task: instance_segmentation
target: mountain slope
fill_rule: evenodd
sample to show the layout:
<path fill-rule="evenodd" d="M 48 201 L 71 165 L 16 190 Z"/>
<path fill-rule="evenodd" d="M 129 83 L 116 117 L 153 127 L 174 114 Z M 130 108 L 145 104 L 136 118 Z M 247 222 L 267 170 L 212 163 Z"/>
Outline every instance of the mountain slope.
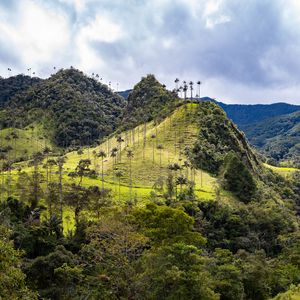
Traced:
<path fill-rule="evenodd" d="M 158 82 L 154 76 L 155 75 L 148 75 L 142 78 L 140 82 L 134 86 L 134 88 L 131 92 L 128 97 L 128 103 L 125 110 L 123 120 L 123 124 L 127 126 L 131 127 L 156 119 L 161 119 L 169 114 L 173 110 L 178 99 L 177 96 L 166 89 L 165 86 Z"/>
<path fill-rule="evenodd" d="M 69 69 L 60 71 L 48 79 L 44 80 L 11 98 L 7 103 L 4 114 L 2 114 L 1 121 L 3 127 L 7 127 L 16 126 L 21 128 L 37 121 L 42 123 L 53 137 L 54 142 L 59 146 L 64 146 L 90 144 L 112 132 L 117 128 L 126 101 L 121 97 L 115 94 L 106 86 L 101 84 L 95 80 L 87 77 L 80 71 L 73 69 Z"/>
<path fill-rule="evenodd" d="M 268 119 L 254 125 L 249 125 L 244 127 L 244 130 L 247 136 L 251 143 L 257 147 L 262 149 L 267 155 L 277 161 L 282 160 L 299 160 L 300 152 L 300 111 L 298 111 L 293 113 Z"/>

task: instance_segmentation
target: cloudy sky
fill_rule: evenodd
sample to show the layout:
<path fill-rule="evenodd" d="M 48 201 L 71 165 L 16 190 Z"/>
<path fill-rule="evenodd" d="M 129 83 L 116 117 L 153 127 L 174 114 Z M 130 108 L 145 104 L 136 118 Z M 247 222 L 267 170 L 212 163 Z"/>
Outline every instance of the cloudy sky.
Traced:
<path fill-rule="evenodd" d="M 58 68 L 76 67 L 88 74 L 97 73 L 103 78 L 104 82 L 112 81 L 114 86 L 119 82 L 120 89 L 131 88 L 144 74 L 153 73 L 162 82 L 172 89 L 176 76 L 182 80 L 202 80 L 202 96 L 206 95 L 230 103 L 266 103 L 282 101 L 300 104 L 300 2 L 296 0 L 0 0 L 0 75 L 6 77 L 8 67 L 12 68 L 12 74 L 23 73 L 30 67 L 38 76 L 47 77 L 52 71 L 54 65 Z"/>

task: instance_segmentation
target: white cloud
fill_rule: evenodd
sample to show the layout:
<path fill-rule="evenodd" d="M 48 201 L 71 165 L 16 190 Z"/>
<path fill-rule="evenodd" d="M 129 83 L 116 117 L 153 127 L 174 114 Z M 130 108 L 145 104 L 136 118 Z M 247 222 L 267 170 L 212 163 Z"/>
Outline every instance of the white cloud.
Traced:
<path fill-rule="evenodd" d="M 88 71 L 92 71 L 96 68 L 102 68 L 105 64 L 100 55 L 96 53 L 94 47 L 90 44 L 99 42 L 108 43 L 113 43 L 117 41 L 123 37 L 123 32 L 120 26 L 113 22 L 108 18 L 103 16 L 97 15 L 92 21 L 85 25 L 80 28 L 78 33 L 75 39 L 75 44 L 77 48 L 78 60 L 78 67 L 83 68 Z"/>
<path fill-rule="evenodd" d="M 11 21 L 0 21 L 0 42 L 9 46 L 13 51 L 17 52 L 19 58 L 23 65 L 23 66 L 38 67 L 42 65 L 51 63 L 67 49 L 71 39 L 66 16 L 61 13 L 61 12 L 49 10 L 36 2 L 27 0 L 23 0 L 18 8 L 16 15 Z"/>

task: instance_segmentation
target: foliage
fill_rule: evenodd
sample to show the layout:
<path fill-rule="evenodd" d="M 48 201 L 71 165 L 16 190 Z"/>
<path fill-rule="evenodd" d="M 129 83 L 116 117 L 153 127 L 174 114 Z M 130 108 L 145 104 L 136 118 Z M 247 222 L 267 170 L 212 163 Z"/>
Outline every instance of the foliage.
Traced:
<path fill-rule="evenodd" d="M 21 261 L 21 252 L 14 249 L 13 244 L 9 239 L 10 231 L 4 226 L 0 224 L 0 299 L 17 299 L 30 300 L 37 299 L 37 294 L 33 292 L 28 289 L 25 283 L 25 274 L 21 271 L 20 267 Z"/>
<path fill-rule="evenodd" d="M 250 126 L 246 126 L 244 130 L 251 143 L 262 150 L 269 158 L 271 162 L 290 161 L 300 165 L 299 157 L 300 155 L 300 129 L 299 125 L 300 121 L 300 111 L 295 111 L 297 112 L 264 120 L 261 122 Z"/>
<path fill-rule="evenodd" d="M 175 107 L 177 96 L 166 90 L 166 89 L 163 85 L 159 83 L 153 75 L 148 75 L 142 78 L 140 82 L 134 86 L 134 88 L 131 92 L 128 97 L 128 103 L 125 110 L 122 123 L 124 127 L 133 127 L 140 124 L 153 120 L 161 119 L 169 114 Z"/>
<path fill-rule="evenodd" d="M 41 79 L 35 77 L 33 78 L 23 75 L 16 75 L 18 76 L 13 76 L 5 79 L 0 77 L 0 107 L 3 107 L 9 99 L 18 93 L 26 90 L 33 86 L 42 81 Z"/>
<path fill-rule="evenodd" d="M 224 188 L 232 192 L 242 201 L 246 203 L 250 201 L 254 196 L 257 189 L 255 181 L 252 175 L 245 165 L 244 165 L 242 161 L 238 159 L 234 153 L 229 153 L 225 158 L 224 164 L 223 168 Z"/>
<path fill-rule="evenodd" d="M 215 104 L 211 102 L 201 102 L 198 107 L 197 114 L 197 120 L 199 131 L 196 143 L 189 153 L 191 159 L 197 168 L 200 168 L 214 173 L 218 173 L 226 155 L 228 152 L 232 151 L 242 160 L 249 169 L 254 170 L 258 168 L 259 163 L 255 155 L 248 144 L 243 134 L 237 128 L 226 116 L 225 112 Z"/>
<path fill-rule="evenodd" d="M 60 146 L 81 145 L 90 144 L 105 136 L 115 130 L 119 121 L 125 102 L 121 97 L 115 94 L 106 86 L 99 83 L 95 80 L 87 77 L 80 71 L 73 69 L 59 71 L 48 79 L 42 81 L 31 88 L 14 96 L 7 102 L 6 109 L 7 113 L 1 119 L 2 126 L 7 127 L 14 125 L 21 127 L 28 125 L 35 121 L 40 121 L 44 119 L 44 124 L 53 135 L 55 143 Z"/>

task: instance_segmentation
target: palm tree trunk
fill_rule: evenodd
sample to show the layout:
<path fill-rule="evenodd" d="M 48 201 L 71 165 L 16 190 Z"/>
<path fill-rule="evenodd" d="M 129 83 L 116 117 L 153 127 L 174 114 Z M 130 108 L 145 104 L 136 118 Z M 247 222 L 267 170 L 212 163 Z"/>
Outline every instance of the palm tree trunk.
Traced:
<path fill-rule="evenodd" d="M 104 171 L 103 167 L 104 159 L 102 156 L 102 193 L 103 195 L 104 187 Z"/>

